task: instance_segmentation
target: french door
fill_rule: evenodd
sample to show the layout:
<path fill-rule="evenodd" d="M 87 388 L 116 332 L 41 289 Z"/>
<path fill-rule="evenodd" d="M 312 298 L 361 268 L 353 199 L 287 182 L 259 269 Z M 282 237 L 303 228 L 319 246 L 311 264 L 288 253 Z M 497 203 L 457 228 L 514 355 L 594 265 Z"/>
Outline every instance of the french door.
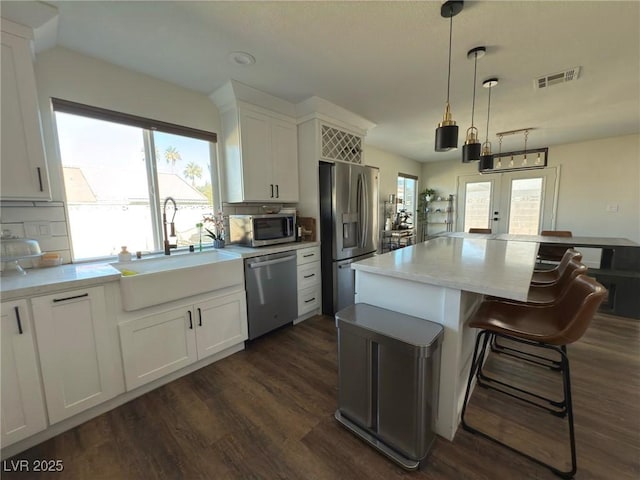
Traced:
<path fill-rule="evenodd" d="M 555 219 L 557 180 L 557 167 L 545 168 L 546 169 L 463 176 L 458 177 L 458 213 L 456 230 L 468 232 L 470 228 L 490 228 L 493 233 L 526 234 L 537 235 L 542 230 L 554 229 Z"/>

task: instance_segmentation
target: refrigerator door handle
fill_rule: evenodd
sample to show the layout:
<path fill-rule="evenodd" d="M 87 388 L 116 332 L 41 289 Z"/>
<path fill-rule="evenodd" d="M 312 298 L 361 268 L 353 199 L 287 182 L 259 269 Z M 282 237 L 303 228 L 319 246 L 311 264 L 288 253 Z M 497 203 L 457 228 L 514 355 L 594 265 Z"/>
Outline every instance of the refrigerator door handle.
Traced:
<path fill-rule="evenodd" d="M 367 188 L 367 182 L 365 182 L 364 174 L 362 175 L 363 195 L 363 223 L 362 227 L 363 231 L 362 244 L 362 248 L 365 248 L 367 246 L 369 231 L 369 196 Z"/>

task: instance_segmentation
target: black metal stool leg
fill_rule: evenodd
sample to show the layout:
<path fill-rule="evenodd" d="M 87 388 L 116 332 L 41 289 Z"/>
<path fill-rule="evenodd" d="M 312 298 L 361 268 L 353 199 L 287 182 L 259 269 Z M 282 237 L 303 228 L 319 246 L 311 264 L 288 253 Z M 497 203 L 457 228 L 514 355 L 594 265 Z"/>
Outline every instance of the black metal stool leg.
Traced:
<path fill-rule="evenodd" d="M 563 471 L 507 444 L 471 426 L 466 422 L 465 415 L 470 395 L 471 386 L 474 376 L 479 376 L 479 382 L 487 346 L 494 339 L 495 334 L 483 329 L 478 335 L 472 358 L 472 363 L 469 374 L 461 416 L 461 424 L 465 430 L 488 439 L 547 468 L 560 477 L 570 479 L 575 475 L 577 468 L 574 425 L 571 392 L 569 362 L 565 346 L 557 347 L 552 345 L 540 344 L 540 346 L 557 352 L 560 356 L 560 360 L 565 408 L 568 422 L 571 460 L 571 470 Z M 492 389 L 512 397 L 525 400 L 521 398 L 497 388 Z M 520 341 L 520 339 L 504 336 L 510 340 Z M 481 340 L 483 340 L 482 348 L 479 348 Z M 529 402 L 539 407 L 536 403 Z"/>

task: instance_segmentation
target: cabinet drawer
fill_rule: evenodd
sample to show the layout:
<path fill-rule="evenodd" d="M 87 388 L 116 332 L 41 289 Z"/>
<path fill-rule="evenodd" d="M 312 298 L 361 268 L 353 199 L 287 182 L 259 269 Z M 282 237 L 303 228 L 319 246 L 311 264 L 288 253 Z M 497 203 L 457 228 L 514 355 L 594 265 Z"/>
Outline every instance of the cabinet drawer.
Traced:
<path fill-rule="evenodd" d="M 298 316 L 300 316 L 316 309 L 320 307 L 321 303 L 321 287 L 319 284 L 314 286 L 307 288 L 298 292 Z"/>
<path fill-rule="evenodd" d="M 318 245 L 317 247 L 313 247 L 301 249 L 297 250 L 297 264 L 298 266 L 316 261 L 320 261 L 320 248 Z"/>
<path fill-rule="evenodd" d="M 317 284 L 320 283 L 320 262 L 312 262 L 314 263 L 305 264 L 297 267 L 297 288 L 299 291 Z"/>

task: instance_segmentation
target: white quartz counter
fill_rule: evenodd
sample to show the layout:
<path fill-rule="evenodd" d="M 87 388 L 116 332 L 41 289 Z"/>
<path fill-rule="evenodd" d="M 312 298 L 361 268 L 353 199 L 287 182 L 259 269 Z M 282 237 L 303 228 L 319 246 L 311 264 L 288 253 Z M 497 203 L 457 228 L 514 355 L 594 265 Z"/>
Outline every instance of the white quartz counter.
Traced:
<path fill-rule="evenodd" d="M 400 249 L 351 264 L 353 269 L 417 282 L 517 300 L 526 300 L 538 247 L 536 242 L 501 241 L 481 238 L 438 237 L 416 245 Z"/>
<path fill-rule="evenodd" d="M 28 296 L 47 294 L 62 290 L 74 288 L 80 288 L 119 280 L 121 276 L 120 272 L 107 263 L 98 264 L 92 263 L 90 264 L 70 264 L 47 268 L 29 269 L 25 275 L 10 273 L 0 277 L 0 292 L 3 301 Z"/>
<path fill-rule="evenodd" d="M 28 269 L 25 275 L 8 273 L 0 277 L 0 293 L 2 300 L 11 300 L 28 296 L 41 295 L 74 288 L 81 288 L 121 279 L 121 273 L 111 265 L 112 262 L 105 261 L 98 263 L 83 263 L 62 265 L 57 267 Z M 248 258 L 263 255 L 301 249 L 320 245 L 320 242 L 295 242 L 280 245 L 254 248 L 245 247 L 234 245 L 227 245 L 222 252 L 240 258 Z M 199 254 L 185 251 L 172 252 L 171 260 L 182 257 L 189 257 Z M 152 258 L 166 258 L 161 254 L 144 256 L 142 261 Z M 132 270 L 135 270 L 136 260 L 134 259 L 130 264 Z"/>

